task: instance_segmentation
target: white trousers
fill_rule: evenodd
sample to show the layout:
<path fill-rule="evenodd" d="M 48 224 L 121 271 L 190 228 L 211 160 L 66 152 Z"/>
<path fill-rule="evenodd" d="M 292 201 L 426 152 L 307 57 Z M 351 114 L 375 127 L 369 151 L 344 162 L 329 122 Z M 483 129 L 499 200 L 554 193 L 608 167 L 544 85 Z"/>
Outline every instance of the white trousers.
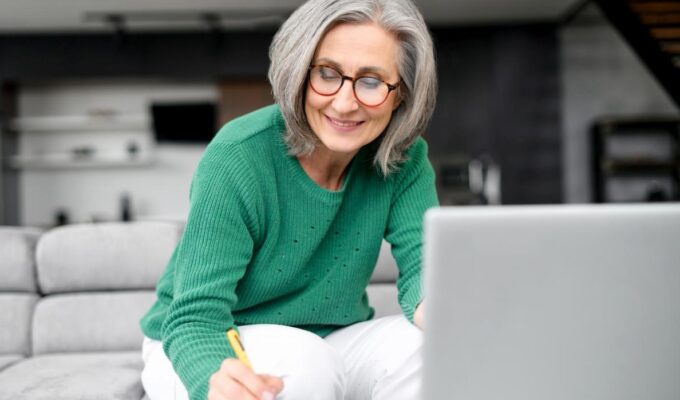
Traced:
<path fill-rule="evenodd" d="M 420 395 L 422 358 L 421 354 L 422 332 L 402 316 L 391 316 L 355 324 L 341 329 L 324 338 L 300 329 L 279 325 L 252 325 L 239 327 L 241 340 L 255 371 L 283 377 L 284 389 L 276 398 L 280 400 L 416 400 Z M 161 342 L 145 338 L 143 348 L 144 369 L 142 373 L 142 383 L 150 400 L 188 400 L 187 392 L 164 353 Z"/>

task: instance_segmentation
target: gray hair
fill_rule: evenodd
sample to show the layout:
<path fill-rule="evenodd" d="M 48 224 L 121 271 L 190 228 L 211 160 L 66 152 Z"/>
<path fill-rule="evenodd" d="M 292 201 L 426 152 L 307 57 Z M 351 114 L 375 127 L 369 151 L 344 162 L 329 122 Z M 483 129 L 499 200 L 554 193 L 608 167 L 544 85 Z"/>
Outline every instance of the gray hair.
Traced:
<path fill-rule="evenodd" d="M 304 105 L 308 69 L 318 45 L 326 32 L 341 23 L 376 23 L 397 38 L 400 46 L 398 65 L 401 82 L 397 93 L 402 103 L 393 112 L 390 122 L 378 140 L 379 144 L 373 162 L 385 176 L 397 170 L 400 164 L 406 159 L 405 152 L 418 136 L 423 134 L 433 112 L 436 100 L 437 80 L 432 40 L 422 16 L 412 0 L 309 0 L 297 9 L 284 23 L 276 34 L 270 46 L 269 55 L 271 62 L 268 74 L 274 97 L 281 110 L 286 126 L 284 137 L 290 154 L 298 156 L 311 153 L 319 142 L 307 121 Z"/>

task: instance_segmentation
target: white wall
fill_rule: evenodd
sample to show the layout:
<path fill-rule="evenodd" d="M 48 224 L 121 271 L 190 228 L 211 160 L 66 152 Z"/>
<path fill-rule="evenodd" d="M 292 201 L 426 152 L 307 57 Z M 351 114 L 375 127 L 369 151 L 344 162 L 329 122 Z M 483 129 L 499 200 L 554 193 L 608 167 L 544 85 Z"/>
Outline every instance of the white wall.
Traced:
<path fill-rule="evenodd" d="M 661 114 L 678 113 L 677 109 L 669 97 L 621 37 L 603 18 L 596 9 L 590 8 L 583 16 L 561 30 L 560 35 L 563 98 L 562 107 L 564 178 L 563 176 L 565 202 L 578 203 L 591 201 L 589 128 L 593 120 L 604 115 L 650 114 Z"/>
<path fill-rule="evenodd" d="M 156 162 L 146 166 L 79 168 L 22 169 L 20 179 L 21 225 L 50 226 L 58 209 L 68 210 L 71 222 L 85 222 L 95 220 L 117 220 L 120 215 L 120 196 L 125 192 L 131 196 L 134 216 L 140 219 L 155 218 L 185 219 L 188 212 L 188 192 L 191 179 L 205 145 L 155 145 L 150 127 L 128 132 L 83 132 L 73 133 L 45 132 L 39 133 L 23 132 L 20 137 L 21 153 L 51 152 L 68 150 L 76 146 L 96 147 L 97 153 L 124 151 L 126 143 L 133 139 L 139 143 L 145 152 L 148 147 Z M 65 82 L 63 83 L 22 86 L 19 97 L 19 112 L 21 117 L 39 116 L 82 115 L 99 110 L 107 110 L 124 115 L 147 114 L 150 101 L 161 100 L 171 101 L 206 100 L 217 100 L 217 90 L 214 84 L 182 84 L 163 82 Z"/>

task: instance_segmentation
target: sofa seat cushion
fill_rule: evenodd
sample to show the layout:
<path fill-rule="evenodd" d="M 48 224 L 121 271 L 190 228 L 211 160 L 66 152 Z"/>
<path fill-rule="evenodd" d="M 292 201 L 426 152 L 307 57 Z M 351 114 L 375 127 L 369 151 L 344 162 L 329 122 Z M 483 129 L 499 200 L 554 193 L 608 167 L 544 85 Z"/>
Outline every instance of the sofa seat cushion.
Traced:
<path fill-rule="evenodd" d="M 24 358 L 22 355 L 0 355 L 0 371 L 1 371 L 11 365 L 20 360 Z"/>
<path fill-rule="evenodd" d="M 140 378 L 143 365 L 140 352 L 111 352 L 103 353 L 55 354 L 32 357 L 12 365 L 0 373 L 0 399 L 29 400 L 140 400 L 144 394 Z"/>

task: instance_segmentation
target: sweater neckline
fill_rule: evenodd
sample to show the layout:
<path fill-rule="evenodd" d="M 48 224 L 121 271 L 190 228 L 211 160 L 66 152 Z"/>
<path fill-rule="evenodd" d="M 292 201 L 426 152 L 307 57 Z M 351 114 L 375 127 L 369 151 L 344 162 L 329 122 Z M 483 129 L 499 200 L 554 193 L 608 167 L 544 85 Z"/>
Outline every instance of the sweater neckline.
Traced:
<path fill-rule="evenodd" d="M 361 149 L 354 157 L 348 166 L 348 169 L 338 190 L 330 190 L 320 186 L 309 176 L 300 163 L 296 156 L 293 156 L 286 153 L 286 157 L 291 171 L 295 179 L 303 188 L 307 192 L 321 201 L 328 203 L 333 203 L 341 200 L 343 197 L 348 185 L 354 174 L 361 153 Z"/>
<path fill-rule="evenodd" d="M 325 203 L 336 203 L 342 200 L 347 187 L 354 174 L 357 165 L 361 163 L 360 161 L 363 156 L 365 149 L 361 148 L 353 158 L 348 166 L 348 170 L 344 177 L 340 189 L 333 191 L 322 187 L 315 182 L 306 172 L 300 163 L 296 156 L 288 154 L 288 147 L 283 139 L 283 135 L 286 128 L 282 115 L 278 113 L 276 122 L 280 129 L 279 141 L 288 169 L 292 174 L 294 179 L 308 194 Z"/>

